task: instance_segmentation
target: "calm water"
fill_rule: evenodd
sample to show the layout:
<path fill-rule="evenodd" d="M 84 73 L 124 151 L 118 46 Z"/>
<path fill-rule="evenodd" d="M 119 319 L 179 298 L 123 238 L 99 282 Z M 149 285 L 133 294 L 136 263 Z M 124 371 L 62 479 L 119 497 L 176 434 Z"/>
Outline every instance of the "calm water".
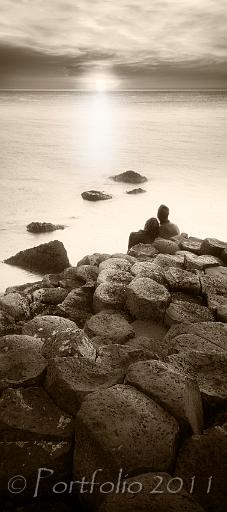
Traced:
<path fill-rule="evenodd" d="M 75 264 L 83 255 L 97 251 L 112 252 L 126 251 L 129 231 L 142 227 L 147 217 L 154 216 L 160 203 L 167 203 L 171 210 L 171 218 L 180 225 L 181 230 L 197 236 L 213 236 L 227 240 L 226 208 L 227 174 L 226 170 L 227 154 L 226 134 L 227 130 L 227 94 L 199 92 L 153 92 L 101 94 L 60 92 L 34 93 L 27 92 L 0 93 L 0 174 L 1 178 L 0 199 L 0 261 L 21 250 L 54 239 L 62 240 L 68 252 L 71 263 Z M 134 187 L 112 182 L 108 176 L 131 168 L 143 173 L 150 179 L 145 186 L 147 193 L 140 196 L 128 196 L 124 192 Z M 26 272 L 0 263 L 0 288 L 37 279 Z M 32 221 L 47 221 L 67 224 L 69 228 L 51 234 L 33 235 L 26 232 L 26 224 Z M 93 188 L 114 194 L 112 200 L 93 204 L 82 200 L 80 192 Z"/>

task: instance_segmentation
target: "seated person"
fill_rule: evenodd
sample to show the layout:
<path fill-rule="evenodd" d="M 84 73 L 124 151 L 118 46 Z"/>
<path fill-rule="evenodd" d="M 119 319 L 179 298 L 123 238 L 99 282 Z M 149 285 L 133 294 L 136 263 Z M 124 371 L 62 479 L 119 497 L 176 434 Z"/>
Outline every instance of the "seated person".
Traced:
<path fill-rule="evenodd" d="M 172 223 L 168 219 L 169 213 L 169 209 L 166 205 L 161 205 L 158 209 L 157 216 L 160 223 L 159 230 L 159 235 L 157 235 L 161 238 L 167 239 L 171 238 L 180 234 L 180 231 L 177 225 Z"/>
<path fill-rule="evenodd" d="M 138 232 L 132 232 L 129 237 L 128 248 L 129 249 L 135 245 L 142 243 L 143 244 L 151 244 L 158 235 L 159 229 L 159 224 L 156 218 L 151 218 L 146 221 L 146 222 L 143 230 L 139 230 Z"/>

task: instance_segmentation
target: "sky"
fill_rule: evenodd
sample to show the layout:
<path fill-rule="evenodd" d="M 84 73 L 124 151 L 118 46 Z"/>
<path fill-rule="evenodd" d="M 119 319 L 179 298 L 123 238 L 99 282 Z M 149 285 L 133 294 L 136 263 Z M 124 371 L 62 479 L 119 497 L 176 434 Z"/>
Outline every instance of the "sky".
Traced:
<path fill-rule="evenodd" d="M 208 88 L 227 88 L 227 0 L 0 0 L 0 88 L 91 88 L 100 87 L 122 89 Z"/>

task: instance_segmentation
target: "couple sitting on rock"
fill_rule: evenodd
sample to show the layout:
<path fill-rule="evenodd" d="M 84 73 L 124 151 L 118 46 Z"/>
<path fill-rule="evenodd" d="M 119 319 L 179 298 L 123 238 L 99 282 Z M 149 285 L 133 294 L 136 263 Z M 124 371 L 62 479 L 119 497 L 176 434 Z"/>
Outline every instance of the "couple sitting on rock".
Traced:
<path fill-rule="evenodd" d="M 132 232 L 129 237 L 128 249 L 132 248 L 131 247 L 140 243 L 147 244 L 151 244 L 157 237 L 161 238 L 168 239 L 180 234 L 178 226 L 169 221 L 168 217 L 169 215 L 169 209 L 166 205 L 161 205 L 158 209 L 157 215 L 158 219 L 156 218 L 151 218 L 147 220 L 145 224 L 144 229 L 137 232 Z"/>

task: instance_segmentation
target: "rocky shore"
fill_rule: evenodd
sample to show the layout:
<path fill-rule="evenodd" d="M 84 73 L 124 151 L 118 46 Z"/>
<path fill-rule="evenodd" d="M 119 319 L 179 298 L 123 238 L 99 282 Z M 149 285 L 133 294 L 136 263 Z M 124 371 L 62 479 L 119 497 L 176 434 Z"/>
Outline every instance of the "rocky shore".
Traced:
<path fill-rule="evenodd" d="M 85 256 L 75 267 L 70 266 L 65 250 L 57 244 L 57 264 L 52 244 L 47 263 L 49 273 L 36 283 L 8 288 L 0 300 L 0 452 L 0 494 L 5 512 L 51 511 L 62 512 L 77 510 L 105 512 L 225 512 L 227 504 L 226 478 L 227 474 L 227 244 L 215 239 L 200 240 L 193 237 L 178 236 L 171 240 L 158 239 L 151 245 L 138 245 L 131 248 L 128 254 L 96 254 Z M 45 247 L 41 246 L 42 265 L 45 269 Z M 35 256 L 34 250 L 30 250 L 33 263 Z"/>

